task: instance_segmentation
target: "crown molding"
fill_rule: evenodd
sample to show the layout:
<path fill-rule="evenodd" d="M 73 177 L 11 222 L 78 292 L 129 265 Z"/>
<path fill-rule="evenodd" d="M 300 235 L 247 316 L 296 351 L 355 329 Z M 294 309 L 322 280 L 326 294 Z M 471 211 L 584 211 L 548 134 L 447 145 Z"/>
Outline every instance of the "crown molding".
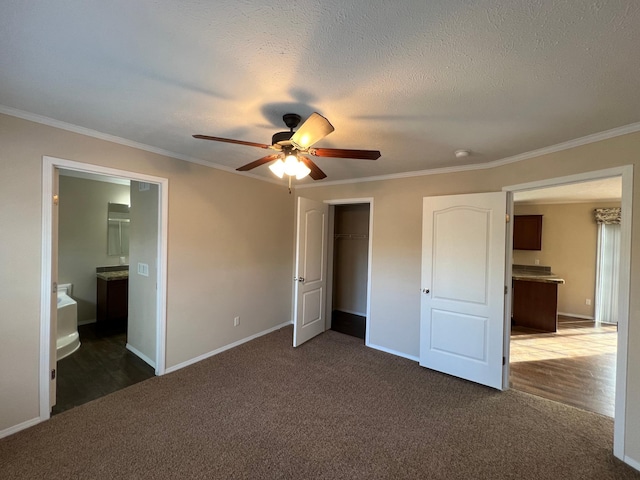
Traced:
<path fill-rule="evenodd" d="M 294 189 L 300 189 L 399 179 L 487 169 L 493 168 L 581 146 L 640 131 L 640 122 L 634 123 L 531 151 L 481 164 L 475 164 L 460 166 L 446 167 L 359 178 L 296 185 Z M 98 131 L 6 106 L 0 104 L 0 113 L 72 132 L 165 156 L 255 179 L 282 186 L 282 181 L 245 172 L 239 172 L 232 168 L 155 147 Z"/>
<path fill-rule="evenodd" d="M 299 189 L 337 185 L 389 180 L 461 172 L 493 168 L 534 158 L 605 140 L 616 137 L 640 131 L 640 122 L 634 123 L 597 133 L 516 155 L 481 164 L 474 164 L 461 166 L 447 167 L 417 171 L 406 172 L 395 174 L 367 177 L 356 179 L 331 181 L 312 184 L 297 185 Z"/>
<path fill-rule="evenodd" d="M 210 162 L 208 162 L 189 156 L 180 154 L 134 141 L 65 122 L 48 117 L 24 111 L 3 105 L 0 105 L 0 114 L 4 114 L 41 124 L 106 141 L 180 160 L 224 171 L 230 173 L 255 179 L 279 185 L 283 185 L 281 181 L 245 172 L 239 172 L 232 168 Z"/>

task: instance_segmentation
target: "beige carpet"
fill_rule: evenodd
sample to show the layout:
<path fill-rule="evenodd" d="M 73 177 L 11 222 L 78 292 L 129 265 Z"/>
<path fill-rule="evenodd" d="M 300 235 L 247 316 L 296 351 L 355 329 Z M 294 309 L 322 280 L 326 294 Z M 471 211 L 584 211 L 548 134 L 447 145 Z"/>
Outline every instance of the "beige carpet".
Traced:
<path fill-rule="evenodd" d="M 49 421 L 0 441 L 0 477 L 8 479 L 235 479 L 600 479 L 640 479 L 640 474 L 612 456 L 612 419 L 514 391 L 502 393 L 422 368 L 417 363 L 363 347 L 361 340 L 330 331 L 296 349 L 291 348 L 292 329 L 286 328 L 172 374 L 154 378 L 56 416 Z"/>

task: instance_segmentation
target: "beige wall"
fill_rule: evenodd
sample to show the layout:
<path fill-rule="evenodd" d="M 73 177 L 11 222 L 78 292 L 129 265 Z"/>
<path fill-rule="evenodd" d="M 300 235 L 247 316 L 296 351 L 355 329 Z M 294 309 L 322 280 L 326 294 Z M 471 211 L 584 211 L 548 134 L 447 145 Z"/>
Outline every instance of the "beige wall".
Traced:
<path fill-rule="evenodd" d="M 296 189 L 297 195 L 320 200 L 374 197 L 370 337 L 370 343 L 414 357 L 419 356 L 419 342 L 422 197 L 429 196 L 500 191 L 503 187 L 624 165 L 634 165 L 634 184 L 638 186 L 640 179 L 640 133 L 634 133 L 490 169 L 389 180 Z M 631 295 L 629 330 L 629 362 L 627 384 L 627 418 L 625 427 L 627 455 L 640 462 L 640 377 L 632 373 L 640 367 L 640 296 Z M 632 238 L 631 291 L 640 291 L 640 195 L 634 195 Z"/>
<path fill-rule="evenodd" d="M 34 419 L 39 415 L 38 397 L 42 226 L 42 159 L 44 155 L 169 178 L 167 318 L 167 367 L 179 364 L 290 320 L 293 223 L 293 198 L 285 187 L 182 161 L 0 114 L 0 233 L 0 404 L 0 431 Z M 242 324 L 233 328 L 233 318 L 238 314 Z"/>
<path fill-rule="evenodd" d="M 119 256 L 107 256 L 107 207 L 109 202 L 129 204 L 129 186 L 72 177 L 61 175 L 59 179 L 60 202 L 59 207 L 59 271 L 58 280 L 60 284 L 73 283 L 73 298 L 78 302 L 78 323 L 87 323 L 96 319 L 96 266 L 119 265 Z"/>
<path fill-rule="evenodd" d="M 550 266 L 554 273 L 567 281 L 558 287 L 558 311 L 563 314 L 594 318 L 597 250 L 597 225 L 594 218 L 594 209 L 601 207 L 619 207 L 621 202 L 609 203 L 591 203 L 519 205 L 514 206 L 514 213 L 525 215 L 543 215 L 542 240 L 542 251 L 513 250 L 513 264 L 534 265 L 537 259 L 541 265 Z M 591 299 L 591 305 L 586 305 L 586 299 Z"/>

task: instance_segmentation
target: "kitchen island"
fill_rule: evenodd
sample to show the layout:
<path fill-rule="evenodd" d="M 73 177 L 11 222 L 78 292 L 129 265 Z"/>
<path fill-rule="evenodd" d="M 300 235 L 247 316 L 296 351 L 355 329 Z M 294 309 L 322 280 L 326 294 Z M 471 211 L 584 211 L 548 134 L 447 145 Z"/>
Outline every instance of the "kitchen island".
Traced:
<path fill-rule="evenodd" d="M 565 283 L 564 279 L 560 278 L 551 272 L 551 268 L 545 266 L 513 265 L 512 276 L 512 325 L 535 329 L 540 331 L 557 332 L 557 286 Z"/>

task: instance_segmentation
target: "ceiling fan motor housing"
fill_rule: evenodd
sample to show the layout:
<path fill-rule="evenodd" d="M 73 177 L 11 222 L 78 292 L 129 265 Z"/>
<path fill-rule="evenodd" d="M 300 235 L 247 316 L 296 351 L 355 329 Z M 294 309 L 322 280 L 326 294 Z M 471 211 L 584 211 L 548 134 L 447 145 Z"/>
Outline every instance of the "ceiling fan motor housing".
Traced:
<path fill-rule="evenodd" d="M 272 145 L 281 144 L 281 142 L 286 142 L 287 144 L 291 143 L 289 141 L 292 136 L 293 136 L 294 132 L 290 131 L 291 132 L 281 132 L 275 133 L 272 137 Z"/>

